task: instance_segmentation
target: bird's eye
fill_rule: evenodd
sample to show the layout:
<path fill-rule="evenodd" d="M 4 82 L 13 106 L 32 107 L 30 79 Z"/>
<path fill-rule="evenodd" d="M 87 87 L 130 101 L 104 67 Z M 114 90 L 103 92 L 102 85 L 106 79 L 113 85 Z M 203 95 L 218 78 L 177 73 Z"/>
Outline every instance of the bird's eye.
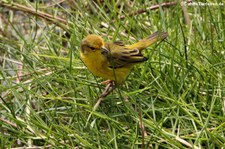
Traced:
<path fill-rule="evenodd" d="M 93 51 L 96 49 L 93 47 L 88 47 Z"/>

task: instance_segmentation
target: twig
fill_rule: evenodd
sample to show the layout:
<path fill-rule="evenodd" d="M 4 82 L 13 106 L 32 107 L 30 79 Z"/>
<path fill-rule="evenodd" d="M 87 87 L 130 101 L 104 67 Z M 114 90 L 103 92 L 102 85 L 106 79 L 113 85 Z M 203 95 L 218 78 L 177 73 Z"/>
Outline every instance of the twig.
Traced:
<path fill-rule="evenodd" d="M 142 113 L 140 109 L 139 114 L 139 126 L 141 130 L 142 140 L 141 148 L 144 149 L 145 147 L 145 137 L 147 137 L 147 133 L 144 126 L 142 122 Z"/>
<path fill-rule="evenodd" d="M 102 100 L 103 102 L 104 98 L 104 97 L 108 96 L 116 87 L 114 82 L 110 82 L 105 88 L 101 95 L 97 98 L 97 101 L 92 110 L 87 119 L 86 125 L 84 126 L 87 126 L 90 119 L 94 111 L 96 111 L 96 110 L 99 106 Z"/>
<path fill-rule="evenodd" d="M 134 16 L 135 15 L 144 13 L 150 10 L 154 10 L 159 8 L 162 7 L 162 8 L 165 7 L 169 7 L 177 4 L 177 2 L 166 2 L 164 3 L 155 5 L 145 9 L 140 9 L 134 12 L 129 13 L 128 16 Z M 119 19 L 123 19 L 127 16 L 120 16 Z M 193 1 L 192 0 L 189 0 L 185 3 L 189 3 Z"/>
<path fill-rule="evenodd" d="M 44 19 L 53 23 L 57 25 L 67 32 L 69 32 L 69 29 L 67 24 L 67 20 L 59 17 L 56 17 L 50 14 L 42 12 L 43 11 L 39 11 L 29 7 L 24 6 L 14 2 L 10 3 L 8 3 L 3 1 L 0 3 L 0 7 L 5 7 L 12 10 L 20 11 L 28 13 L 33 15 Z"/>
<path fill-rule="evenodd" d="M 100 104 L 103 99 L 104 101 L 104 97 L 108 96 L 115 88 L 115 86 L 114 82 L 110 82 L 105 88 L 102 94 L 97 98 L 98 100 L 93 108 L 92 112 L 93 111 L 95 111 L 98 107 Z"/>
<path fill-rule="evenodd" d="M 115 88 L 116 87 L 114 82 L 110 82 L 105 88 L 103 92 L 99 97 L 99 98 L 103 98 L 109 95 Z"/>
<path fill-rule="evenodd" d="M 51 148 L 53 146 L 51 145 L 48 145 L 44 146 L 39 146 L 25 147 L 20 147 L 10 148 L 13 149 L 41 149 L 46 148 L 44 149 Z M 74 148 L 76 149 L 76 147 Z"/>

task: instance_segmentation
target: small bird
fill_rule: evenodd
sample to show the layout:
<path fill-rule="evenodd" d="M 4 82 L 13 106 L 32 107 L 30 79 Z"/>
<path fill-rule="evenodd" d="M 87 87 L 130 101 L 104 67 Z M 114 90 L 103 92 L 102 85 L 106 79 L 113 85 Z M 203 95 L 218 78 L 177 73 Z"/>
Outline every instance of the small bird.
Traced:
<path fill-rule="evenodd" d="M 139 41 L 138 42 L 131 45 L 125 45 L 121 42 L 117 41 L 113 42 L 107 42 L 105 43 L 101 37 L 97 35 L 91 34 L 84 38 L 81 43 L 81 48 L 80 55 L 81 59 L 89 70 L 89 71 L 93 73 L 93 75 L 101 77 L 108 80 L 112 81 L 116 84 L 121 84 L 124 82 L 134 65 L 145 61 L 148 59 L 142 55 L 141 51 L 156 42 L 164 39 L 168 36 L 168 32 L 156 32 L 154 33 L 148 37 Z"/>

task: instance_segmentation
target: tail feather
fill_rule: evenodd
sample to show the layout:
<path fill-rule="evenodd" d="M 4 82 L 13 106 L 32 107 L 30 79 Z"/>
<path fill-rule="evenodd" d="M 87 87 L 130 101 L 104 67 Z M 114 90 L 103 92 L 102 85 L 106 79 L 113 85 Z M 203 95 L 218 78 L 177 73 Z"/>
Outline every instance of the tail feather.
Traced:
<path fill-rule="evenodd" d="M 165 39 L 168 35 L 168 33 L 166 32 L 156 32 L 146 38 L 141 40 L 138 42 L 131 45 L 125 47 L 132 49 L 137 49 L 141 51 L 142 50 L 148 47 L 154 43 L 161 40 Z"/>

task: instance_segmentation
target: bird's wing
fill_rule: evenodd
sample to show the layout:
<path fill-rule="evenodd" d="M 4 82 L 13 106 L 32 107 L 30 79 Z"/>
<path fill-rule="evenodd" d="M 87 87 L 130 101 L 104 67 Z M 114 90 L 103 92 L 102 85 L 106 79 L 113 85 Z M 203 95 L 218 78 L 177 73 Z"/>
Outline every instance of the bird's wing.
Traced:
<path fill-rule="evenodd" d="M 127 66 L 131 64 L 138 63 L 142 62 L 147 60 L 147 58 L 142 55 L 138 49 L 130 49 L 125 47 L 122 43 L 123 42 L 116 42 L 112 43 L 106 43 L 106 45 L 105 45 L 110 51 L 110 52 L 106 54 L 106 56 L 108 60 L 108 66 L 111 68 L 119 68 Z"/>

